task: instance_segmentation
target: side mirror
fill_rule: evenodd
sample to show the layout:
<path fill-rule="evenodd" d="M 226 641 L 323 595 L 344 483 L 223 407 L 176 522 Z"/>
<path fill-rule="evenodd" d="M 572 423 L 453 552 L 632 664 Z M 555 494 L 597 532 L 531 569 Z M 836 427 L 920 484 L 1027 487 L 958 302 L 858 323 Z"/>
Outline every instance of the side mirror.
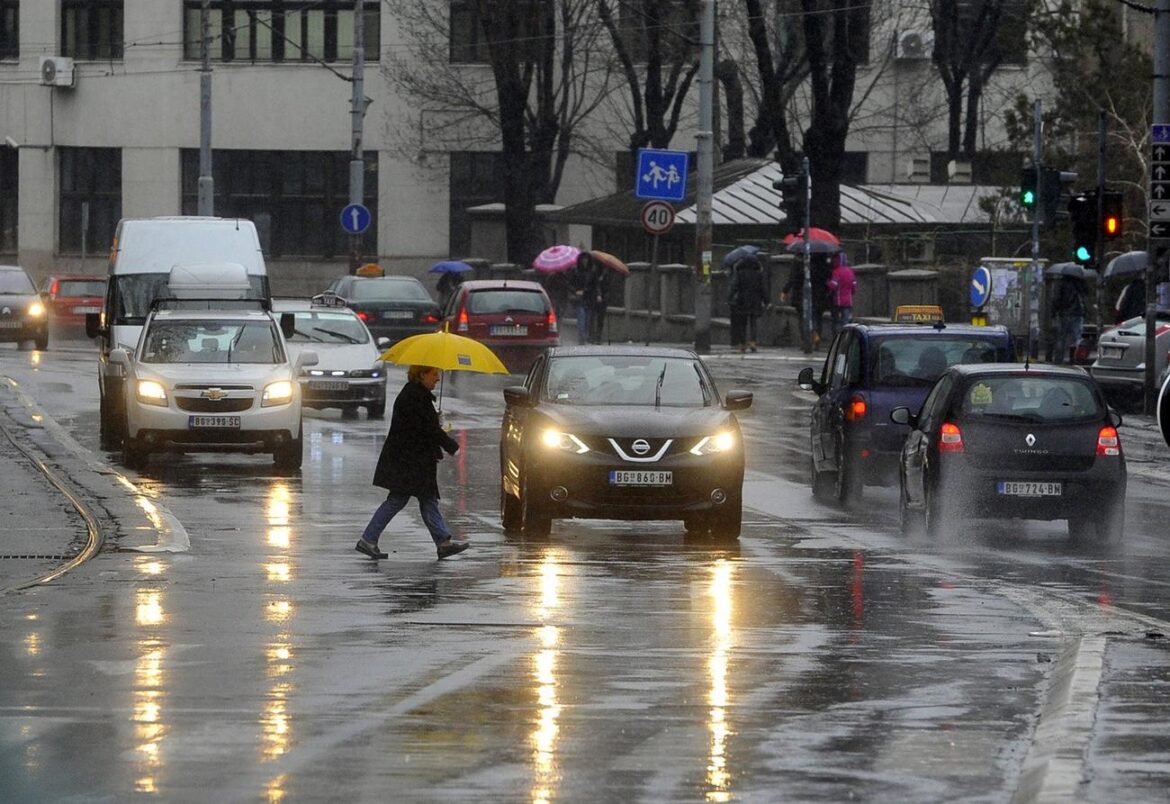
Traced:
<path fill-rule="evenodd" d="M 1113 427 L 1119 427 L 1122 425 L 1123 421 L 1122 415 L 1117 411 L 1113 409 L 1109 409 L 1108 418 Z"/>
<path fill-rule="evenodd" d="M 797 380 L 798 385 L 802 390 L 811 391 L 819 395 L 823 392 L 824 388 L 815 378 L 814 368 L 810 367 L 805 367 L 799 372 Z"/>
<path fill-rule="evenodd" d="M 912 427 L 917 426 L 917 416 L 911 412 L 908 407 L 902 406 L 896 408 L 891 411 L 890 416 L 891 421 L 897 424 L 906 425 Z"/>
<path fill-rule="evenodd" d="M 295 367 L 298 371 L 303 368 L 317 365 L 319 361 L 317 353 L 310 350 L 304 350 L 298 355 L 295 362 Z"/>
<path fill-rule="evenodd" d="M 101 325 L 101 313 L 87 313 L 85 316 L 85 328 L 86 336 L 92 339 L 101 336 L 105 334 Z"/>
<path fill-rule="evenodd" d="M 391 340 L 387 337 L 383 336 L 376 339 L 376 343 L 377 347 L 384 350 L 388 348 L 392 345 Z"/>
<path fill-rule="evenodd" d="M 285 312 L 280 314 L 280 328 L 283 335 L 286 339 L 292 338 L 295 333 L 295 314 L 291 312 Z"/>
<path fill-rule="evenodd" d="M 503 393 L 506 405 L 511 406 L 528 407 L 533 403 L 528 389 L 524 386 L 510 386 L 503 389 Z"/>
<path fill-rule="evenodd" d="M 118 347 L 111 350 L 109 354 L 108 359 L 111 364 L 120 366 L 124 368 L 129 366 L 130 358 L 128 350 L 122 347 Z"/>
<path fill-rule="evenodd" d="M 727 410 L 741 410 L 749 408 L 752 404 L 753 400 L 753 393 L 739 390 L 730 390 L 725 394 L 723 407 Z"/>

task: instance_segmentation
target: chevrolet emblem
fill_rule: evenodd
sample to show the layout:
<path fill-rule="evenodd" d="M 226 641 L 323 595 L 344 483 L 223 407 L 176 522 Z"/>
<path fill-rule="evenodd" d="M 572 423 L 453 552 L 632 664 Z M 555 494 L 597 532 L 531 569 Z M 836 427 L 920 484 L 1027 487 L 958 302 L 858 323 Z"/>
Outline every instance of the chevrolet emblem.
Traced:
<path fill-rule="evenodd" d="M 228 393 L 219 388 L 212 388 L 204 391 L 201 395 L 203 397 L 213 401 L 218 401 L 227 397 Z"/>

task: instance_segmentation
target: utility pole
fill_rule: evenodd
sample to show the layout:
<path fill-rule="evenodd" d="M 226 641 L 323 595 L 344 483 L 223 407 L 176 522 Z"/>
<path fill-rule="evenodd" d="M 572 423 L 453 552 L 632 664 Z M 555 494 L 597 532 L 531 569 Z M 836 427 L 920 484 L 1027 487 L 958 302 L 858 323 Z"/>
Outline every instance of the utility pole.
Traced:
<path fill-rule="evenodd" d="M 810 162 L 805 155 L 802 159 L 803 189 L 803 196 L 801 200 L 802 218 L 803 276 L 801 317 L 802 321 L 802 349 L 805 354 L 811 354 L 813 350 L 813 338 L 814 326 L 812 308 L 811 257 L 810 225 L 811 221 L 811 183 Z"/>
<path fill-rule="evenodd" d="M 1155 0 L 1155 32 L 1153 94 L 1153 126 L 1170 124 L 1170 0 Z M 1145 326 L 1146 331 L 1145 356 L 1144 410 L 1147 415 L 1155 414 L 1158 391 L 1156 387 L 1155 359 L 1157 294 L 1157 255 L 1166 241 L 1151 238 L 1147 244 L 1146 295 Z"/>
<path fill-rule="evenodd" d="M 1098 162 L 1096 222 L 1097 226 L 1094 255 L 1092 265 L 1098 272 L 1095 297 L 1097 338 L 1099 339 L 1104 327 L 1104 288 L 1103 267 L 1105 247 L 1101 229 L 1101 222 L 1104 218 L 1106 183 L 1106 154 L 1107 120 L 1104 110 L 1099 113 L 1098 138 Z"/>
<path fill-rule="evenodd" d="M 711 344 L 711 317 L 712 295 L 711 289 L 712 229 L 711 213 L 713 174 L 713 93 L 715 0 L 701 0 L 700 17 L 700 64 L 698 76 L 699 92 L 699 109 L 698 130 L 696 135 L 698 157 L 695 246 L 696 256 L 696 289 L 694 297 L 695 351 L 701 354 L 709 353 Z"/>
<path fill-rule="evenodd" d="M 1033 207 L 1031 255 L 1031 263 L 1029 269 L 1029 285 L 1027 293 L 1027 304 L 1026 317 L 1028 336 L 1028 356 L 1034 359 L 1038 356 L 1039 332 L 1039 293 L 1041 285 L 1039 264 L 1040 256 L 1040 219 L 1042 204 L 1039 200 L 1045 198 L 1044 173 L 1042 166 L 1042 103 L 1038 98 L 1034 105 L 1034 142 L 1033 163 L 1036 170 L 1038 203 Z"/>
<path fill-rule="evenodd" d="M 200 82 L 200 172 L 198 180 L 198 214 L 202 216 L 214 216 L 214 184 L 212 172 L 212 154 L 211 147 L 212 125 L 211 95 L 212 89 L 210 47 L 210 0 L 202 0 L 201 9 L 201 56 L 202 62 Z"/>
<path fill-rule="evenodd" d="M 364 172 L 363 127 L 366 108 L 366 101 L 364 93 L 364 66 L 365 62 L 364 49 L 364 0 L 354 0 L 352 90 L 351 113 L 352 135 L 351 159 L 349 166 L 349 204 L 362 204 L 364 197 Z M 363 234 L 352 234 L 350 238 L 350 271 L 354 274 L 361 264 Z"/>

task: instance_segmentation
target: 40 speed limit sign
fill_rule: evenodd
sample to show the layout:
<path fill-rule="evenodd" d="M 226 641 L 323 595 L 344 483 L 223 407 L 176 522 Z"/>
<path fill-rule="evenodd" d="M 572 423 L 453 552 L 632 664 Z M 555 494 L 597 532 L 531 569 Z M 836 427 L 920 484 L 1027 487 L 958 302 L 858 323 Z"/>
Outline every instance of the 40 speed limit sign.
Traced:
<path fill-rule="evenodd" d="M 644 205 L 641 212 L 641 223 L 646 232 L 653 235 L 660 235 L 669 232 L 675 221 L 675 210 L 670 203 L 663 201 L 651 201 Z"/>

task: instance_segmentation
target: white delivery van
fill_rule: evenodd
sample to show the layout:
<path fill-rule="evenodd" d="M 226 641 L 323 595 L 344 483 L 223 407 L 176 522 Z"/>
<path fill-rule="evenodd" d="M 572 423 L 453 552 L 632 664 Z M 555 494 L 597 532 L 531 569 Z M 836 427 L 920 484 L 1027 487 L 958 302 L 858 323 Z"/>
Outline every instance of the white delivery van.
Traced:
<path fill-rule="evenodd" d="M 222 279 L 220 267 L 228 263 L 242 266 L 249 285 L 244 297 L 263 300 L 268 307 L 271 299 L 266 266 L 254 222 L 244 219 L 191 216 L 122 219 L 117 226 L 109 258 L 107 290 L 101 314 L 87 316 L 87 334 L 99 340 L 100 435 L 102 447 L 109 450 L 120 445 L 125 427 L 123 366 L 109 363 L 109 351 L 120 346 L 133 351 L 153 301 L 175 296 L 169 288 L 173 269 L 180 265 L 186 296 L 199 295 L 190 288 L 204 270 L 208 277 L 207 297 L 215 297 L 217 281 Z M 240 298 L 234 290 L 229 297 Z"/>

